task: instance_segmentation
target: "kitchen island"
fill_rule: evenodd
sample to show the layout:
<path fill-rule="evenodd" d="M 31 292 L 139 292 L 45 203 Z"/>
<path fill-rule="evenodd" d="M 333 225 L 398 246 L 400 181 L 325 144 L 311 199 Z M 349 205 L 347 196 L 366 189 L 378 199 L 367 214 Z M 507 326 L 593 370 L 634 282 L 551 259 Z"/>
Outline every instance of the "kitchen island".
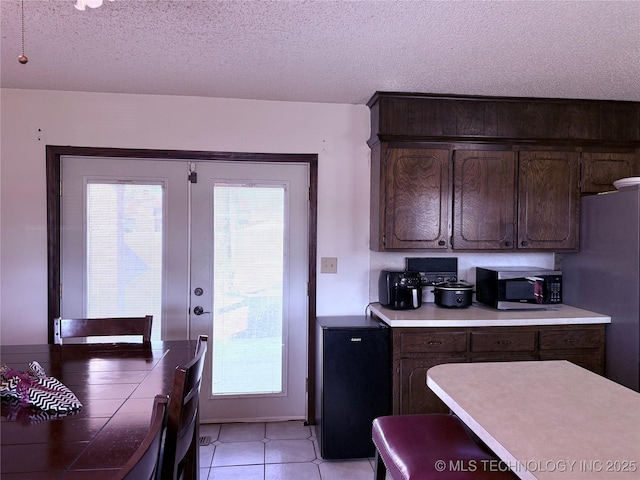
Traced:
<path fill-rule="evenodd" d="M 539 310 L 518 310 L 502 311 L 476 304 L 464 309 L 449 309 L 427 303 L 414 310 L 392 310 L 373 303 L 370 307 L 372 313 L 391 327 L 393 414 L 436 413 L 445 413 L 450 410 L 435 394 L 426 387 L 426 371 L 433 366 L 446 363 L 545 360 L 568 360 L 600 375 L 604 374 L 605 325 L 612 321 L 609 316 L 565 305 L 558 305 Z"/>
<path fill-rule="evenodd" d="M 525 362 L 439 365 L 428 372 L 427 384 L 451 409 L 503 461 L 502 465 L 480 465 L 486 470 L 508 467 L 523 480 L 608 479 L 640 479 L 640 394 L 632 390 L 565 361 L 544 362 Z M 442 469 L 450 471 L 459 466 L 451 464 Z"/>

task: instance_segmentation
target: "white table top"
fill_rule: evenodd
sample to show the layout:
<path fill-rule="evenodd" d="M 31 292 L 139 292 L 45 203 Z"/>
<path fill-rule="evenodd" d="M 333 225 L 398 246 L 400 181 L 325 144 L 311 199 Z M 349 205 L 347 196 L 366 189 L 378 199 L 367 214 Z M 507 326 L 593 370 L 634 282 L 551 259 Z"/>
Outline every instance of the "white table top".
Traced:
<path fill-rule="evenodd" d="M 370 306 L 371 312 L 391 327 L 475 327 L 498 326 L 551 325 L 582 324 L 602 324 L 611 323 L 611 317 L 606 315 L 562 304 L 550 306 L 546 309 L 524 310 L 499 310 L 480 304 L 474 304 L 467 308 L 447 308 L 439 307 L 432 303 L 423 303 L 420 308 L 412 310 L 395 310 L 383 307 L 379 303 L 375 303 Z"/>
<path fill-rule="evenodd" d="M 522 479 L 555 480 L 640 479 L 640 394 L 567 361 L 532 361 L 528 362 L 494 362 L 438 365 L 428 370 L 426 383 L 444 402 L 457 415 Z"/>

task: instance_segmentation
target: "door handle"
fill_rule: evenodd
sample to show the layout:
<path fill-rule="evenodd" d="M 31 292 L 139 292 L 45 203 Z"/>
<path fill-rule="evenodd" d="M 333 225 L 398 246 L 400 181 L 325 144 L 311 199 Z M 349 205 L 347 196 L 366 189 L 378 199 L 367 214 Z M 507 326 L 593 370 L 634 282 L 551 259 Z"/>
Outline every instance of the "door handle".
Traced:
<path fill-rule="evenodd" d="M 205 312 L 202 306 L 196 306 L 195 308 L 194 306 L 193 313 L 196 315 L 210 314 L 211 312 Z"/>

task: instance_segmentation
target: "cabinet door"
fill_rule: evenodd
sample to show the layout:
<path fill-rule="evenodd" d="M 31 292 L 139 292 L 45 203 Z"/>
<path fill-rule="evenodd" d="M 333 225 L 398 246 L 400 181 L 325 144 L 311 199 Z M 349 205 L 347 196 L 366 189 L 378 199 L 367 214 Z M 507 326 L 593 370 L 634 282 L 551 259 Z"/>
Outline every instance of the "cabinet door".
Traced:
<path fill-rule="evenodd" d="M 449 409 L 427 385 L 427 372 L 429 368 L 443 363 L 466 362 L 466 358 L 462 357 L 442 357 L 444 358 L 402 359 L 400 363 L 400 411 L 396 414 L 448 413 Z"/>
<path fill-rule="evenodd" d="M 583 152 L 582 157 L 582 170 L 581 193 L 596 193 L 614 190 L 613 181 L 620 179 L 640 175 L 640 154 L 634 153 L 605 153 Z"/>
<path fill-rule="evenodd" d="M 516 175 L 516 163 L 515 152 L 507 151 L 456 151 L 454 155 L 453 172 L 454 196 L 453 249 L 474 249 L 511 250 L 515 248 L 515 233 Z"/>
<path fill-rule="evenodd" d="M 449 245 L 448 239 L 449 217 L 449 161 L 450 155 L 448 150 L 388 148 L 387 153 L 387 191 L 385 221 L 385 249 L 435 248 L 447 249 Z"/>
<path fill-rule="evenodd" d="M 534 151 L 521 151 L 519 157 L 518 235 L 517 249 L 576 250 L 578 246 L 579 184 L 579 157 L 577 152 Z"/>

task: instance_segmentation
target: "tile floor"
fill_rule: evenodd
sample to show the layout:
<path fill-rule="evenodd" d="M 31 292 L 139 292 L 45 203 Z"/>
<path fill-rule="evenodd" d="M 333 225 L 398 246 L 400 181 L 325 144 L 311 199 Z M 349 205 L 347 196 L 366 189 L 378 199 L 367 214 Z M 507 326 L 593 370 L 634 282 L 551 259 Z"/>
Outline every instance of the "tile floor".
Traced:
<path fill-rule="evenodd" d="M 213 424 L 204 424 L 200 426 L 200 437 L 211 437 L 211 444 L 200 446 L 200 480 L 372 480 L 374 474 L 373 459 L 361 459 L 338 461 L 321 459 L 313 425 L 305 426 L 301 420 L 282 422 Z"/>

